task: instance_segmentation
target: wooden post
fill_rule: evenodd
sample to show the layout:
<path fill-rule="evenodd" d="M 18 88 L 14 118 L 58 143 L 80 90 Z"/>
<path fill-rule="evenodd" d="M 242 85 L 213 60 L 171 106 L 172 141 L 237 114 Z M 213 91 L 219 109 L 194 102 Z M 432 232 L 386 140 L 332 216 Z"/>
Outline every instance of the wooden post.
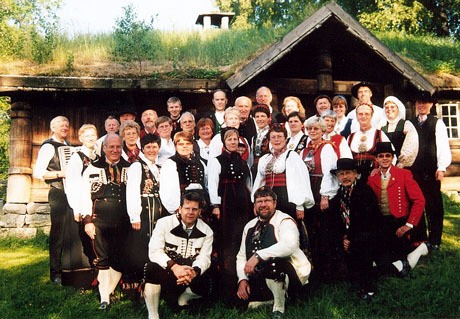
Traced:
<path fill-rule="evenodd" d="M 210 29 L 211 27 L 211 16 L 204 16 L 203 19 L 203 29 Z"/>
<path fill-rule="evenodd" d="M 220 28 L 224 30 L 230 29 L 229 28 L 229 17 L 227 16 L 223 16 L 221 19 L 221 24 Z"/>
<path fill-rule="evenodd" d="M 332 74 L 332 60 L 330 50 L 326 49 L 323 49 L 319 51 L 317 62 L 318 60 L 317 67 L 318 65 L 317 74 L 317 88 L 318 92 L 325 93 L 333 93 L 334 89 L 334 86 Z"/>
<path fill-rule="evenodd" d="M 32 176 L 31 162 L 32 156 L 32 133 L 31 106 L 25 102 L 16 102 L 11 105 L 11 122 L 10 135 L 9 158 L 10 165 L 7 189 L 7 203 L 28 203 L 30 199 Z"/>

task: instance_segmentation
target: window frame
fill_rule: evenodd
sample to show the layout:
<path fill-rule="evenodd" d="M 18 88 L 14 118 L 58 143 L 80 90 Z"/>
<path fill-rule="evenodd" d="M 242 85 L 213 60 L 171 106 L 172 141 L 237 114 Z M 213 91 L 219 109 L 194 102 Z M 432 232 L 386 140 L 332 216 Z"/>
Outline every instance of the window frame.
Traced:
<path fill-rule="evenodd" d="M 460 139 L 460 101 L 448 100 L 444 101 L 439 101 L 436 105 L 436 112 L 438 119 L 442 119 L 447 128 L 447 131 L 449 140 L 455 140 Z M 457 122 L 456 126 L 451 126 L 451 118 L 456 118 L 456 122 Z M 443 108 L 447 106 L 447 115 L 443 115 Z M 456 114 L 451 114 L 451 107 L 455 107 Z M 455 128 L 457 137 L 452 137 L 452 132 Z M 446 117 L 448 123 L 446 125 Z"/>

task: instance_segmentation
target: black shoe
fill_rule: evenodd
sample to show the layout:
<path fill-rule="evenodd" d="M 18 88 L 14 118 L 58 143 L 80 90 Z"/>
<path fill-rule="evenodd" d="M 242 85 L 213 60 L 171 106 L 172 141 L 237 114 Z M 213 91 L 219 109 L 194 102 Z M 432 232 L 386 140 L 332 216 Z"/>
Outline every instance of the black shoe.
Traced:
<path fill-rule="evenodd" d="M 425 245 L 426 245 L 428 249 L 428 253 L 430 254 L 435 252 L 438 251 L 439 251 L 439 245 L 435 245 L 427 241 L 426 243 L 425 241 Z"/>
<path fill-rule="evenodd" d="M 107 302 L 102 302 L 99 307 L 99 310 L 103 310 L 105 311 L 110 309 L 110 304 Z"/>
<path fill-rule="evenodd" d="M 282 312 L 278 311 L 274 311 L 272 315 L 272 318 L 275 319 L 280 319 L 284 317 L 284 314 Z"/>
<path fill-rule="evenodd" d="M 61 285 L 62 283 L 62 279 L 61 274 L 53 274 L 50 279 L 53 284 L 57 285 Z"/>
<path fill-rule="evenodd" d="M 403 278 L 407 276 L 410 272 L 411 268 L 407 260 L 402 260 L 403 267 L 401 271 L 398 273 L 399 277 Z"/>
<path fill-rule="evenodd" d="M 373 291 L 369 291 L 361 290 L 358 295 L 361 300 L 368 302 L 370 302 L 375 294 L 375 292 Z"/>

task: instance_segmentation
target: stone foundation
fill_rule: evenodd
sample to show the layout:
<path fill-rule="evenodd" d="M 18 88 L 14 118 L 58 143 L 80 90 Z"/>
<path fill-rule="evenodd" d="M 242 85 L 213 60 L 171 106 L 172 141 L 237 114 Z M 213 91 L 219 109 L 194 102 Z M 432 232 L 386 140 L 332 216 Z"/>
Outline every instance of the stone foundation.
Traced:
<path fill-rule="evenodd" d="M 39 230 L 48 234 L 50 229 L 51 224 L 49 210 L 49 203 L 36 203 L 32 202 L 27 204 L 22 204 L 6 203 L 0 212 L 0 237 L 13 236 L 13 237 L 26 238 L 35 237 Z"/>

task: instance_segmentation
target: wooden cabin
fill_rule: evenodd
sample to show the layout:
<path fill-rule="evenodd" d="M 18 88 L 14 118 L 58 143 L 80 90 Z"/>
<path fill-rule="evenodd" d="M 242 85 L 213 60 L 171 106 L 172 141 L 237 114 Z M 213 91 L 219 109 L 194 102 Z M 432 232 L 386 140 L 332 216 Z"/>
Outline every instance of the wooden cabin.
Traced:
<path fill-rule="evenodd" d="M 365 80 L 374 84 L 373 102 L 381 106 L 385 96 L 392 95 L 398 96 L 406 104 L 409 119 L 415 113 L 410 99 L 418 89 L 435 93 L 439 101 L 435 112 L 447 123 L 454 163 L 448 168 L 448 177 L 443 184 L 444 189 L 457 191 L 460 172 L 460 142 L 459 137 L 460 85 L 443 86 L 443 83 L 434 85 L 383 44 L 334 2 L 323 7 L 280 40 L 238 70 L 225 80 L 198 80 L 194 79 L 168 80 L 74 77 L 56 77 L 0 75 L 0 96 L 8 96 L 11 100 L 10 163 L 7 193 L 7 202 L 0 217 L 0 233 L 24 235 L 33 235 L 38 228 L 48 228 L 47 184 L 31 177 L 40 143 L 50 136 L 49 121 L 57 115 L 67 116 L 71 123 L 70 143 L 78 144 L 77 133 L 79 127 L 85 123 L 94 123 L 103 133 L 103 122 L 108 115 L 115 114 L 123 107 L 128 105 L 140 115 L 147 107 L 156 109 L 159 115 L 166 115 L 166 100 L 173 95 L 179 97 L 185 110 L 200 112 L 211 108 L 212 92 L 219 87 L 228 93 L 230 106 L 236 97 L 245 95 L 255 101 L 255 92 L 259 86 L 268 86 L 272 91 L 274 108 L 280 108 L 283 98 L 290 95 L 299 96 L 309 115 L 314 113 L 313 100 L 318 93 L 346 95 L 351 106 L 355 103 L 350 94 L 351 87 L 357 82 Z"/>

